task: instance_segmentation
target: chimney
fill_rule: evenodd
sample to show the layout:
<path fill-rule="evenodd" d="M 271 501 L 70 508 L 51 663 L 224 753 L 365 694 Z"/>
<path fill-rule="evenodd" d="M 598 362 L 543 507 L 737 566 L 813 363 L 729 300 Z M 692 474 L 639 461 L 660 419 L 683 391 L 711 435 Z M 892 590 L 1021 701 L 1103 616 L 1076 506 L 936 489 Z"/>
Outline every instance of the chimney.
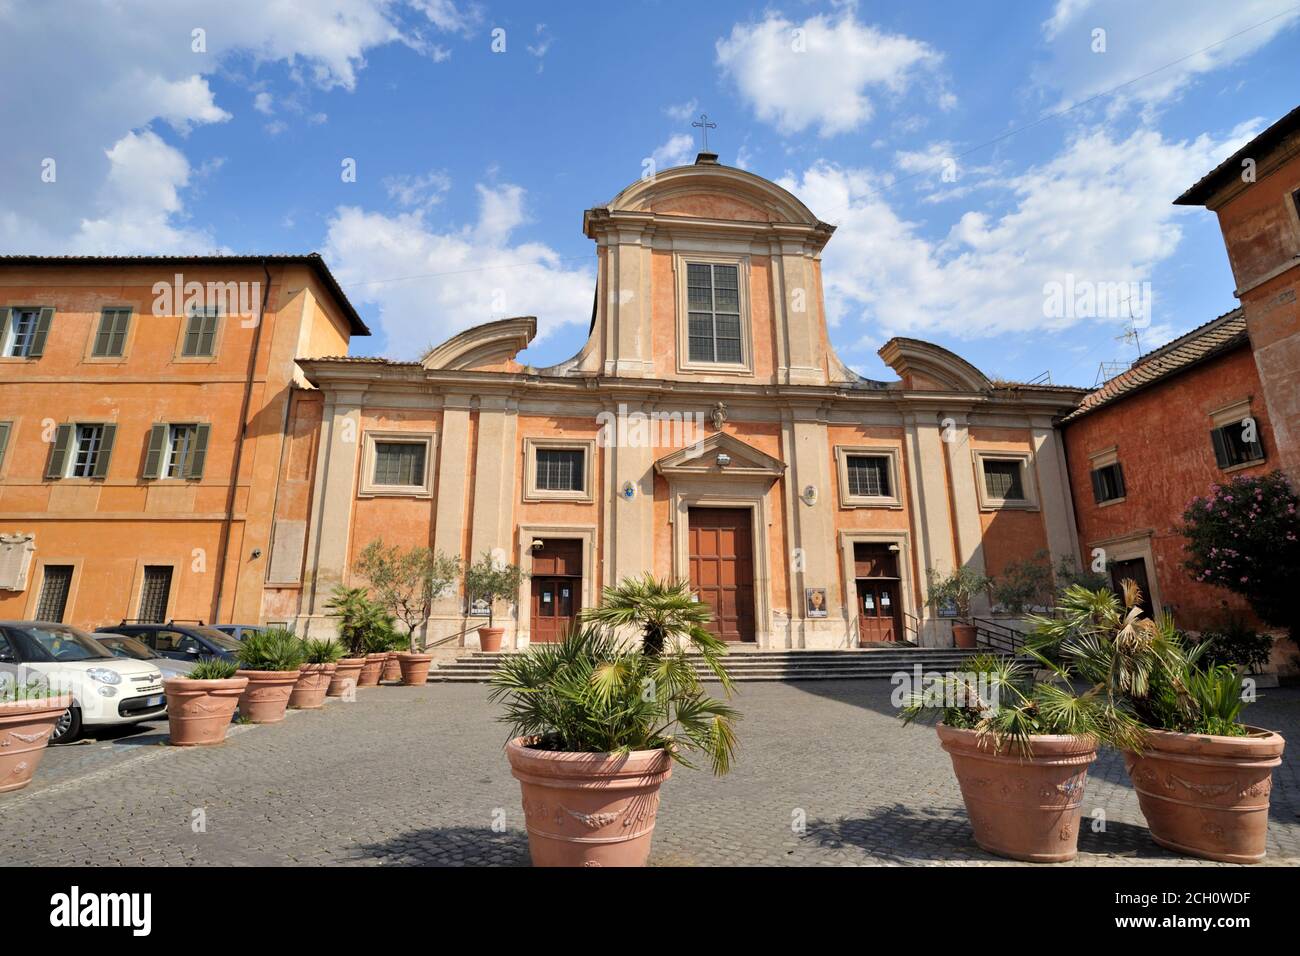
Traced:
<path fill-rule="evenodd" d="M 700 152 L 695 161 L 695 165 L 719 165 L 719 158 L 718 154 L 711 152 Z"/>

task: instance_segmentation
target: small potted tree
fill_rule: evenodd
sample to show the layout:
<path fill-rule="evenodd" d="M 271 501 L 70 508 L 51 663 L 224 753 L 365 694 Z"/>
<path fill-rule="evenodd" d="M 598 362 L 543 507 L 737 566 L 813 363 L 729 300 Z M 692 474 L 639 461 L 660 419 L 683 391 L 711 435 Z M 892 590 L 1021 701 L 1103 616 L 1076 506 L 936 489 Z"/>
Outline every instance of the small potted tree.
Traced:
<path fill-rule="evenodd" d="M 489 625 L 478 629 L 480 649 L 484 651 L 500 651 L 504 629 L 494 626 L 494 605 L 497 600 L 516 598 L 524 575 L 520 568 L 485 552 L 479 562 L 472 564 L 465 569 L 464 580 L 467 601 L 472 605 L 479 600 L 486 604 Z"/>
<path fill-rule="evenodd" d="M 512 729 L 506 749 L 512 773 L 520 782 L 532 861 L 537 866 L 641 866 L 649 855 L 661 786 L 670 776 L 673 762 L 692 768 L 691 754 L 702 754 L 715 774 L 726 774 L 734 757 L 736 712 L 727 704 L 704 695 L 695 667 L 682 646 L 656 655 L 599 624 L 571 631 L 560 644 L 536 644 L 523 654 L 509 656 L 493 675 L 491 699 L 505 704 L 503 719 Z M 715 638 L 704 647 L 715 664 L 725 649 Z"/>
<path fill-rule="evenodd" d="M 422 665 L 425 677 L 433 656 L 425 654 L 416 636 L 416 630 L 427 625 L 434 601 L 446 594 L 460 577 L 460 560 L 422 546 L 405 549 L 394 546 L 385 546 L 382 539 L 376 539 L 365 548 L 355 565 L 357 571 L 369 584 L 375 595 L 375 601 L 405 627 L 404 639 L 396 638 L 381 678 L 411 683 Z"/>
<path fill-rule="evenodd" d="M 304 661 L 303 643 L 290 631 L 281 627 L 252 633 L 241 641 L 237 656 L 239 667 L 235 676 L 247 678 L 248 683 L 239 699 L 239 714 L 253 723 L 272 723 L 284 720 L 289 699 L 299 679 L 301 665 Z"/>
<path fill-rule="evenodd" d="M 293 709 L 318 709 L 322 707 L 329 687 L 337 667 L 337 662 L 343 653 L 343 647 L 339 642 L 331 640 L 309 639 L 302 642 L 304 662 L 300 666 L 300 675 L 289 698 L 288 706 Z"/>
<path fill-rule="evenodd" d="M 36 681 L 20 684 L 15 681 L 0 684 L 0 751 L 0 793 L 21 789 L 30 783 L 60 717 L 73 703 L 72 694 L 54 692 L 46 682 Z"/>
<path fill-rule="evenodd" d="M 368 649 L 376 643 L 375 632 L 383 628 L 384 616 L 382 609 L 370 600 L 365 588 L 336 586 L 327 607 L 338 620 L 338 637 L 344 648 L 344 656 L 336 662 L 336 668 L 327 692 L 327 696 L 338 697 L 347 695 L 358 686 L 360 673 L 367 662 Z"/>
<path fill-rule="evenodd" d="M 936 610 L 950 607 L 955 609 L 956 619 L 952 627 L 955 647 L 968 649 L 976 647 L 976 630 L 971 621 L 971 600 L 977 595 L 986 591 L 992 583 L 990 578 L 968 566 L 961 566 L 949 575 L 944 575 L 935 569 L 929 569 L 927 573 L 929 584 L 928 604 Z"/>
<path fill-rule="evenodd" d="M 177 746 L 199 746 L 223 743 L 241 696 L 249 682 L 247 676 L 237 676 L 237 664 L 223 659 L 202 658 L 184 677 L 169 677 L 164 682 L 171 744 Z"/>

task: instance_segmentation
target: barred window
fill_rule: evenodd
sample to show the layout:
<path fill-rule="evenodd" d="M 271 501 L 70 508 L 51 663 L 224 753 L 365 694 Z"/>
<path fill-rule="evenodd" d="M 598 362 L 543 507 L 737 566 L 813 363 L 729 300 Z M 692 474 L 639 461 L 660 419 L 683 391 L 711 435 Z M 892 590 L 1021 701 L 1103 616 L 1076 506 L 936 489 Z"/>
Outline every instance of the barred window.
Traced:
<path fill-rule="evenodd" d="M 167 618 L 167 610 L 173 569 L 169 566 L 145 566 L 138 617 L 142 622 L 163 623 Z"/>
<path fill-rule="evenodd" d="M 124 350 L 125 340 L 131 312 L 130 308 L 105 308 L 102 312 L 92 351 L 93 357 L 122 357 Z"/>
<path fill-rule="evenodd" d="M 986 492 L 990 498 L 1013 501 L 1025 501 L 1021 471 L 1021 461 L 1013 459 L 984 459 L 983 466 Z"/>
<path fill-rule="evenodd" d="M 415 487 L 424 485 L 424 477 L 426 445 L 422 443 L 400 442 L 375 442 L 375 462 L 373 484 L 378 485 Z"/>
<path fill-rule="evenodd" d="M 584 491 L 584 451 L 580 449 L 538 449 L 536 453 L 536 489 L 543 491 Z"/>
<path fill-rule="evenodd" d="M 892 494 L 890 484 L 890 459 L 886 456 L 847 456 L 846 463 L 850 496 L 888 497 Z"/>
<path fill-rule="evenodd" d="M 690 362 L 740 364 L 743 360 L 739 287 L 739 267 L 734 265 L 687 263 L 688 349 Z"/>
<path fill-rule="evenodd" d="M 73 571 L 73 567 L 66 565 L 46 565 L 44 569 L 42 586 L 35 619 L 39 621 L 54 622 L 62 622 L 69 594 Z"/>

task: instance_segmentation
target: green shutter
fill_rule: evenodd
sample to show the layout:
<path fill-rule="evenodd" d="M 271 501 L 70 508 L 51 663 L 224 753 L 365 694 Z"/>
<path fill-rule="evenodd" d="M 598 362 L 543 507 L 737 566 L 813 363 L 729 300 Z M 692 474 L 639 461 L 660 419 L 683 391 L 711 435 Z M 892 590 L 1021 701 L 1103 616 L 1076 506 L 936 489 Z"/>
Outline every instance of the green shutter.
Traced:
<path fill-rule="evenodd" d="M 74 425 L 58 425 L 47 463 L 45 477 L 49 479 L 57 479 L 63 477 L 67 454 L 72 441 Z"/>
<path fill-rule="evenodd" d="M 54 309 L 50 307 L 45 307 L 40 310 L 34 334 L 27 358 L 38 358 L 42 356 L 44 347 L 52 322 Z"/>
<path fill-rule="evenodd" d="M 1126 487 L 1121 464 L 1117 462 L 1114 466 L 1117 492 L 1117 497 L 1122 498 L 1126 497 Z"/>
<path fill-rule="evenodd" d="M 190 357 L 197 354 L 200 332 L 201 318 L 195 313 L 191 313 L 188 317 L 182 352 L 183 356 Z"/>
<path fill-rule="evenodd" d="M 91 478 L 104 478 L 107 473 L 115 438 L 116 424 L 104 424 L 102 428 L 102 435 L 99 447 L 93 467 Z"/>
<path fill-rule="evenodd" d="M 193 479 L 202 479 L 204 469 L 210 429 L 210 424 L 199 424 L 196 428 L 196 433 L 189 457 L 188 466 L 186 470 L 186 477 Z"/>
<path fill-rule="evenodd" d="M 1211 432 L 1211 436 L 1212 444 L 1217 464 L 1219 468 L 1225 468 L 1229 467 L 1231 460 L 1230 454 L 1225 436 L 1222 429 L 1215 428 Z"/>
<path fill-rule="evenodd" d="M 8 307 L 0 306 L 0 349 L 3 349 L 3 344 L 7 331 L 11 315 L 11 309 Z"/>
<path fill-rule="evenodd" d="M 11 422 L 0 422 L 0 467 L 3 466 L 4 459 L 11 428 Z"/>
<path fill-rule="evenodd" d="M 1094 502 L 1099 504 L 1103 502 L 1104 496 L 1104 490 L 1102 482 L 1100 469 L 1095 469 L 1090 471 L 1090 477 L 1094 498 Z"/>
<path fill-rule="evenodd" d="M 164 452 L 166 447 L 169 427 L 165 424 L 156 424 L 151 427 L 146 455 L 143 478 L 148 479 L 156 479 L 160 476 Z"/>

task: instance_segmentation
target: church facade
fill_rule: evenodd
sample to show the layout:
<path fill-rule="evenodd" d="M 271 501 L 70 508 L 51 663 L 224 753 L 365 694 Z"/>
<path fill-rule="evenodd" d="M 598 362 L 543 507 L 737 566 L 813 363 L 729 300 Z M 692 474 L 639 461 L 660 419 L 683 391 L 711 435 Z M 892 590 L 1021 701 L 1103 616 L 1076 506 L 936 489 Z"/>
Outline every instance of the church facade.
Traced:
<path fill-rule="evenodd" d="M 516 361 L 537 330 L 528 316 L 493 322 L 459 333 L 416 362 L 350 357 L 298 359 L 311 390 L 301 391 L 287 423 L 291 433 L 316 436 L 301 469 L 302 492 L 280 497 L 262 620 L 293 622 L 308 634 L 332 633 L 326 602 L 369 542 L 426 546 L 471 561 L 488 554 L 527 571 L 518 595 L 494 609 L 508 648 L 556 639 L 603 587 L 644 572 L 687 580 L 713 608 L 721 637 L 766 648 L 844 648 L 897 639 L 934 647 L 952 644 L 951 620 L 929 604 L 928 578 L 966 564 L 990 574 L 1041 552 L 1075 561 L 1080 552 L 1058 420 L 1078 405 L 1082 389 L 995 383 L 957 355 L 926 342 L 895 337 L 879 351 L 898 379 L 867 380 L 846 367 L 829 344 L 819 257 L 835 231 L 783 188 L 704 153 L 695 162 L 631 184 L 606 205 L 587 210 L 582 223 L 598 254 L 597 285 L 588 339 L 568 362 L 540 369 Z M 427 637 L 475 647 L 473 601 L 459 592 L 437 602 Z"/>

